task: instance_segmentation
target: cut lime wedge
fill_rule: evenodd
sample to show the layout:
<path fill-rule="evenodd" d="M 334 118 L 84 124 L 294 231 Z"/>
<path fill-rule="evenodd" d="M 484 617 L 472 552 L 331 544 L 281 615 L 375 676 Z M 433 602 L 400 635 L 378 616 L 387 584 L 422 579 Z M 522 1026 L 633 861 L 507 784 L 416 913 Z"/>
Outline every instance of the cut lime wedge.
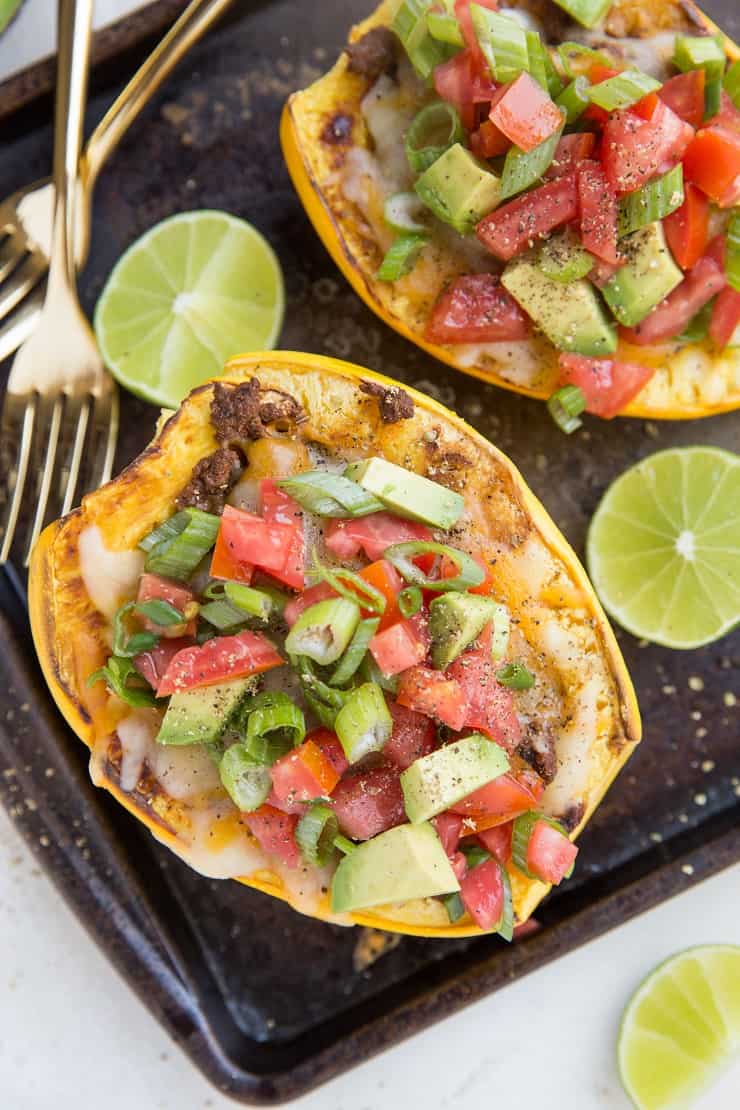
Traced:
<path fill-rule="evenodd" d="M 591 578 L 604 606 L 615 619 L 636 636 L 677 649 L 694 648 L 718 639 L 740 621 L 740 456 L 712 447 L 692 447 L 667 450 L 653 455 L 626 471 L 608 488 L 592 520 L 587 541 L 587 558 Z"/>
<path fill-rule="evenodd" d="M 641 985 L 630 1000 L 623 1016 L 618 1043 L 618 1063 L 623 1087 L 639 1110 L 677 1110 L 689 1107 L 692 1101 L 714 1081 L 740 1050 L 740 947 L 732 945 L 708 945 L 692 948 L 672 957 L 658 967 Z"/>
<path fill-rule="evenodd" d="M 281 328 L 284 309 L 283 279 L 278 261 L 267 241 L 248 223 L 220 211 L 204 210 L 179 214 L 159 223 L 131 246 L 114 267 L 96 307 L 94 325 L 101 352 L 112 374 L 124 387 L 145 400 L 173 409 L 192 388 L 221 372 L 227 359 L 243 352 L 273 348 Z"/>

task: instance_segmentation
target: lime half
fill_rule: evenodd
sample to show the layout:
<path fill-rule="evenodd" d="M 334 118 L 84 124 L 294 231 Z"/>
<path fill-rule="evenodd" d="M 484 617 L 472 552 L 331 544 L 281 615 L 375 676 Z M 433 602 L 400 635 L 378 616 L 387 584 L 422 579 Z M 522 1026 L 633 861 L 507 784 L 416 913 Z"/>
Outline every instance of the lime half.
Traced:
<path fill-rule="evenodd" d="M 220 211 L 204 210 L 179 214 L 159 223 L 131 246 L 114 267 L 96 307 L 94 325 L 101 352 L 112 374 L 127 390 L 157 405 L 174 408 L 192 388 L 220 372 L 228 358 L 243 352 L 273 348 L 281 328 L 284 309 L 283 279 L 278 261 L 267 241 L 248 223 Z"/>
<path fill-rule="evenodd" d="M 587 543 L 587 560 L 592 581 L 606 609 L 622 625 L 637 636 L 672 648 L 689 649 L 714 641 L 740 621 L 740 456 L 712 447 L 673 448 L 653 455 L 626 471 L 607 490 L 591 522 Z"/>
<path fill-rule="evenodd" d="M 676 1110 L 684 1108 L 715 1080 L 740 1049 L 740 947 L 729 945 L 707 945 L 689 949 L 668 959 L 644 981 L 630 1000 L 623 1016 L 618 1045 L 618 1060 L 621 1079 L 627 1093 L 640 1110 Z"/>

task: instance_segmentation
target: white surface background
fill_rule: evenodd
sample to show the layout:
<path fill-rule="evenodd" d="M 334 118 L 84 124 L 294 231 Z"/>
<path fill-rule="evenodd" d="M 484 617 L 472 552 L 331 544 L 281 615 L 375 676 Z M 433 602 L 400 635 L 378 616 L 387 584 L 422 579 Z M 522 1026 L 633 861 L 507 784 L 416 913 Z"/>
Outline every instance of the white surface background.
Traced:
<path fill-rule="evenodd" d="M 294 1104 L 318 1110 L 396 1110 L 403 1108 L 490 1110 L 628 1110 L 613 1063 L 620 1012 L 633 989 L 654 966 L 676 950 L 701 942 L 740 942 L 740 869 L 739 865 L 444 1022 Z M 4 1110 L 225 1110 L 235 1104 L 214 1092 L 170 1041 L 94 948 L 0 810 L 0 1107 Z M 55 0 L 28 0 L 19 18 L 0 42 L 0 77 L 52 50 Z M 738 1065 L 701 1101 L 701 1110 L 737 1110 L 740 1105 L 740 1069 Z M 141 5 L 133 0 L 96 0 L 97 26 Z"/>

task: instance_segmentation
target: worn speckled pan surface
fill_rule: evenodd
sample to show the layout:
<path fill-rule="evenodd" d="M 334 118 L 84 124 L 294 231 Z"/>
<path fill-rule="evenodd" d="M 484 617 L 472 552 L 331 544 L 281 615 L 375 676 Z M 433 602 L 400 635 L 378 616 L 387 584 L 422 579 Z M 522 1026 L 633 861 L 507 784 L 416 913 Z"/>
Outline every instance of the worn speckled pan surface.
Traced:
<path fill-rule="evenodd" d="M 250 1103 L 287 1099 L 604 931 L 740 857 L 739 750 L 740 704 L 740 633 L 699 652 L 682 654 L 640 645 L 625 633 L 619 639 L 639 691 L 646 739 L 584 834 L 576 878 L 541 906 L 542 931 L 509 947 L 495 939 L 436 942 L 406 939 L 365 972 L 353 969 L 358 934 L 301 917 L 282 904 L 238 885 L 201 879 L 156 843 L 87 780 L 84 749 L 60 722 L 31 653 L 21 593 L 0 573 L 0 792 L 8 810 L 91 934 L 177 1042 L 219 1087 Z M 114 260 L 133 239 L 165 215 L 192 207 L 221 207 L 249 218 L 268 236 L 282 258 L 289 304 L 281 345 L 350 359 L 406 381 L 442 399 L 510 455 L 578 551 L 582 549 L 587 523 L 605 486 L 629 464 L 661 447 L 699 442 L 740 450 L 740 412 L 682 426 L 588 420 L 586 432 L 567 440 L 551 425 L 544 406 L 461 377 L 388 330 L 365 308 L 337 272 L 304 215 L 284 168 L 276 136 L 281 107 L 289 92 L 310 82 L 334 60 L 349 29 L 372 5 L 362 0 L 236 2 L 230 19 L 193 53 L 136 125 L 98 184 L 92 257 L 82 281 L 86 308 L 91 309 Z M 0 196 L 50 170 L 49 101 L 40 100 L 8 115 L 9 86 L 0 87 Z M 136 60 L 136 35 L 123 35 L 126 48 L 97 71 L 89 121 L 97 120 Z M 126 463 L 150 439 L 156 413 L 127 397 L 118 465 Z M 714 0 L 706 9 L 737 39 L 740 22 L 733 0 Z M 185 4 L 167 0 L 170 12 Z"/>

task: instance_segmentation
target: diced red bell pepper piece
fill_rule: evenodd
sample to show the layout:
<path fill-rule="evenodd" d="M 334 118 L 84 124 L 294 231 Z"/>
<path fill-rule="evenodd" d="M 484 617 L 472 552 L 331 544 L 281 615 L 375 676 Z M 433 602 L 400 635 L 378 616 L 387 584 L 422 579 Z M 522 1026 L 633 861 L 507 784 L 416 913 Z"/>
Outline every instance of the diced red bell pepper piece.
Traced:
<path fill-rule="evenodd" d="M 398 674 L 421 662 L 426 658 L 429 648 L 428 615 L 422 610 L 410 618 L 401 620 L 375 635 L 370 641 L 368 647 L 380 670 L 387 676 Z"/>
<path fill-rule="evenodd" d="M 464 728 L 468 707 L 464 693 L 459 683 L 439 672 L 423 666 L 415 666 L 404 672 L 401 677 L 397 697 L 397 703 L 437 719 L 455 731 Z"/>
<path fill-rule="evenodd" d="M 260 633 L 249 631 L 244 631 L 235 635 L 214 637 L 203 644 L 184 648 L 177 653 L 170 662 L 157 690 L 159 698 L 179 691 L 211 685 L 231 679 L 260 673 L 281 665 L 284 661 L 271 642 Z"/>
<path fill-rule="evenodd" d="M 362 549 L 370 560 L 379 560 L 388 547 L 395 544 L 406 542 L 433 540 L 433 535 L 429 528 L 420 523 L 402 518 L 388 512 L 378 512 L 358 519 L 337 519 L 330 521 L 326 529 L 324 538 L 327 549 L 338 558 L 343 560 L 355 557 Z"/>
<path fill-rule="evenodd" d="M 522 339 L 527 337 L 531 329 L 528 318 L 513 298 L 501 284 L 497 275 L 485 273 L 466 275 L 456 278 L 442 293 L 433 308 L 425 329 L 425 338 L 431 342 L 444 344 L 492 342 Z"/>
<path fill-rule="evenodd" d="M 740 293 L 728 285 L 719 295 L 713 307 L 709 330 L 709 334 L 714 344 L 720 349 L 725 348 L 740 325 Z"/>
<path fill-rule="evenodd" d="M 267 855 L 276 857 L 290 868 L 297 868 L 301 862 L 300 852 L 295 839 L 295 830 L 299 816 L 286 814 L 265 803 L 252 813 L 242 813 L 242 819 Z"/>
<path fill-rule="evenodd" d="M 629 342 L 638 345 L 650 345 L 667 341 L 682 333 L 692 318 L 709 300 L 723 289 L 727 283 L 726 276 L 715 260 L 705 254 L 686 275 L 683 280 L 646 318 L 633 328 L 620 328 L 620 335 Z"/>
<path fill-rule="evenodd" d="M 695 128 L 699 128 L 703 121 L 705 106 L 705 71 L 703 67 L 678 74 L 664 83 L 657 93 L 658 97 L 666 103 L 676 115 Z"/>
<path fill-rule="evenodd" d="M 686 182 L 684 188 L 684 203 L 662 221 L 667 242 L 673 257 L 683 270 L 689 270 L 694 266 L 706 249 L 709 235 L 709 201 L 704 193 L 694 184 Z"/>
<path fill-rule="evenodd" d="M 282 801 L 288 800 L 306 802 L 318 797 L 330 795 L 341 777 L 330 760 L 313 740 L 306 739 L 303 743 L 280 758 L 272 765 L 271 772 L 274 793 Z"/>
<path fill-rule="evenodd" d="M 499 258 L 507 261 L 527 248 L 533 241 L 557 227 L 575 219 L 578 214 L 578 198 L 575 172 L 570 172 L 501 206 L 482 219 L 476 227 L 476 235 L 486 248 Z"/>
<path fill-rule="evenodd" d="M 446 812 L 434 817 L 432 821 L 447 856 L 451 859 L 457 850 L 463 826 L 463 816 L 454 813 Z"/>
<path fill-rule="evenodd" d="M 333 792 L 331 801 L 342 832 L 353 839 L 366 840 L 406 821 L 404 803 L 398 769 L 389 767 L 380 767 L 365 771 L 351 772 L 344 776 Z"/>
<path fill-rule="evenodd" d="M 534 823 L 528 843 L 526 860 L 528 869 L 543 881 L 557 885 L 571 872 L 579 849 L 562 833 L 545 821 L 541 820 Z"/>
<path fill-rule="evenodd" d="M 580 164 L 577 169 L 577 179 L 580 219 L 580 233 L 581 241 L 586 250 L 598 258 L 610 264 L 618 263 L 617 242 L 617 229 L 618 203 L 616 194 L 610 185 L 602 168 L 598 163 L 588 161 Z"/>
<path fill-rule="evenodd" d="M 498 861 L 502 866 L 506 866 L 511 859 L 513 828 L 513 821 L 478 832 L 477 838 L 480 842 Z"/>
<path fill-rule="evenodd" d="M 489 859 L 471 868 L 460 882 L 460 895 L 466 910 L 479 928 L 484 931 L 490 931 L 500 923 L 504 909 L 504 887 L 500 864 L 495 859 Z"/>
<path fill-rule="evenodd" d="M 740 202 L 740 131 L 722 124 L 713 124 L 698 131 L 683 157 L 684 177 L 698 186 L 721 207 L 730 207 Z"/>
<path fill-rule="evenodd" d="M 146 571 L 139 580 L 137 599 L 139 603 L 155 600 L 160 600 L 168 603 L 183 614 L 190 608 L 196 608 L 194 592 L 180 583 Z M 161 626 L 147 618 L 139 617 L 146 629 L 154 632 L 166 639 L 179 639 L 195 635 L 197 623 L 195 618 L 173 625 Z"/>
<path fill-rule="evenodd" d="M 556 148 L 553 160 L 543 176 L 546 181 L 554 179 L 573 170 L 582 162 L 592 157 L 596 143 L 596 137 L 593 132 L 582 132 L 562 136 Z"/>
<path fill-rule="evenodd" d="M 587 411 L 606 419 L 617 416 L 640 391 L 655 373 L 655 368 L 609 358 L 602 359 L 570 354 L 560 354 L 559 359 L 560 374 L 559 383 L 577 385 L 584 393 Z"/>
<path fill-rule="evenodd" d="M 503 92 L 491 109 L 489 116 L 492 123 L 518 147 L 524 151 L 531 151 L 562 127 L 563 117 L 561 112 L 541 86 L 527 72 L 522 72 L 516 79 L 506 85 Z"/>

